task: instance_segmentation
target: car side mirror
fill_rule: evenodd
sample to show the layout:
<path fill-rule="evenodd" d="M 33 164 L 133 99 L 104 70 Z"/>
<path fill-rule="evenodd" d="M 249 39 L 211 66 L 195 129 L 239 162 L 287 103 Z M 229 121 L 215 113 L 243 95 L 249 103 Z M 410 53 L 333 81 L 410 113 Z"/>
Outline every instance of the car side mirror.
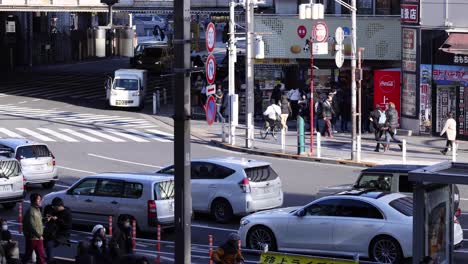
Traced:
<path fill-rule="evenodd" d="M 300 217 L 304 217 L 306 213 L 305 213 L 304 209 L 299 209 L 296 213 L 297 216 Z"/>

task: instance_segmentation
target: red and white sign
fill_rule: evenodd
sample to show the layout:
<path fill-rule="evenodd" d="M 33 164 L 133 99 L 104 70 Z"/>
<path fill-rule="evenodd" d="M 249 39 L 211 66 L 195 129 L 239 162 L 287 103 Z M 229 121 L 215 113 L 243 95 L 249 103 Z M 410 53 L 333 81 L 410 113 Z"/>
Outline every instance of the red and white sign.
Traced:
<path fill-rule="evenodd" d="M 206 81 L 207 79 L 208 84 L 213 84 L 215 80 L 216 74 L 216 62 L 215 58 L 211 53 L 208 57 L 206 62 L 205 65 Z"/>
<path fill-rule="evenodd" d="M 216 40 L 216 33 L 215 26 L 214 24 L 210 22 L 207 27 L 206 30 L 205 34 L 206 44 L 206 48 L 209 53 L 213 52 L 215 46 Z"/>
<path fill-rule="evenodd" d="M 376 70 L 374 73 L 374 105 L 379 104 L 381 105 L 382 109 L 385 109 L 385 104 L 393 101 L 400 116 L 400 102 L 401 98 L 400 93 L 400 72 L 396 71 Z"/>
<path fill-rule="evenodd" d="M 327 41 L 328 37 L 328 28 L 326 24 L 322 22 L 319 22 L 314 25 L 313 35 L 313 39 L 317 42 L 323 42 Z"/>
<path fill-rule="evenodd" d="M 415 4 L 401 4 L 401 22 L 408 23 L 419 23 L 419 6 Z"/>
<path fill-rule="evenodd" d="M 207 85 L 206 88 L 206 94 L 207 96 L 215 94 L 216 90 L 216 85 L 214 84 L 210 84 L 212 85 Z"/>
<path fill-rule="evenodd" d="M 300 25 L 299 27 L 298 25 L 297 32 L 298 36 L 302 39 L 307 35 L 307 30 L 305 26 L 304 25 Z"/>

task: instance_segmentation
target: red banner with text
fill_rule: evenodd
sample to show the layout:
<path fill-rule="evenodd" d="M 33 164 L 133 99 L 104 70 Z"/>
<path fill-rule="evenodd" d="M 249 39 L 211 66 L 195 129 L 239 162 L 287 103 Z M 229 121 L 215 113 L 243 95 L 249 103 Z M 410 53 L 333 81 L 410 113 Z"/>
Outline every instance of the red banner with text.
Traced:
<path fill-rule="evenodd" d="M 400 71 L 382 70 L 374 70 L 374 105 L 379 104 L 382 106 L 382 109 L 386 109 L 385 104 L 390 102 L 394 103 L 398 112 L 399 116 L 401 116 L 400 111 L 401 92 L 400 85 Z"/>

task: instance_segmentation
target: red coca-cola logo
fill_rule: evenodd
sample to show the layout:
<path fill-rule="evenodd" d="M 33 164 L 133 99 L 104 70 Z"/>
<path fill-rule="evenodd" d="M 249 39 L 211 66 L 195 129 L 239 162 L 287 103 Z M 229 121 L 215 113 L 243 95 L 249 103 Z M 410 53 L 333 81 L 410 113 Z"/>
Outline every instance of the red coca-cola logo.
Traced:
<path fill-rule="evenodd" d="M 300 25 L 297 29 L 297 33 L 298 35 L 301 39 L 305 37 L 307 33 L 307 30 L 305 26 L 304 25 Z"/>
<path fill-rule="evenodd" d="M 384 92 L 387 93 L 388 93 L 392 92 L 395 88 L 396 84 L 396 80 L 392 76 L 388 75 L 385 75 L 381 77 L 378 83 L 379 85 L 379 89 Z"/>

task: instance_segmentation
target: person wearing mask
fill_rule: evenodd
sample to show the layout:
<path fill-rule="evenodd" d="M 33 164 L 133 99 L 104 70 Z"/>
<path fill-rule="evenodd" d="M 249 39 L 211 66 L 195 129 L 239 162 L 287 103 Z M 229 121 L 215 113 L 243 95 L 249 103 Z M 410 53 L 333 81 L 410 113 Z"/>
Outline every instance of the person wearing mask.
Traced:
<path fill-rule="evenodd" d="M 322 117 L 324 121 L 325 124 L 321 132 L 324 137 L 327 133 L 329 138 L 333 138 L 331 120 L 333 116 L 334 112 L 332 105 L 332 96 L 329 95 L 325 101 L 323 101 L 321 109 L 322 113 Z"/>
<path fill-rule="evenodd" d="M 31 259 L 33 250 L 36 254 L 36 264 L 45 264 L 46 262 L 44 249 L 43 236 L 43 226 L 41 209 L 42 201 L 42 196 L 38 193 L 32 193 L 30 196 L 30 208 L 26 212 L 23 218 L 23 231 L 25 239 L 26 246 L 25 252 L 23 260 L 23 263 L 28 263 Z"/>
<path fill-rule="evenodd" d="M 376 146 L 374 151 L 379 153 L 380 145 L 382 143 L 379 143 L 384 131 L 384 127 L 386 120 L 386 118 L 385 111 L 382 110 L 380 104 L 376 104 L 375 109 L 370 114 L 369 120 L 370 120 L 374 129 L 374 134 L 376 142 L 377 140 Z"/>
<path fill-rule="evenodd" d="M 286 95 L 282 95 L 281 100 L 281 120 L 282 128 L 286 130 L 287 132 L 287 129 L 288 131 L 287 120 L 292 111 L 291 108 L 289 101 Z"/>
<path fill-rule="evenodd" d="M 265 118 L 265 126 L 266 128 L 270 127 L 271 128 L 275 123 L 281 115 L 281 108 L 276 104 L 272 101 L 270 101 L 270 104 L 264 112 L 263 114 Z"/>
<path fill-rule="evenodd" d="M 454 144 L 453 144 L 456 139 L 456 137 L 457 125 L 452 112 L 448 112 L 450 113 L 447 113 L 447 119 L 444 126 L 443 130 L 440 133 L 441 136 L 446 135 L 447 140 L 445 149 L 440 151 L 445 156 L 447 152 L 449 147 L 454 151 Z"/>
<path fill-rule="evenodd" d="M 70 210 L 64 206 L 63 200 L 59 197 L 55 197 L 50 205 L 47 205 L 44 209 L 45 221 L 44 238 L 46 250 L 47 262 L 51 262 L 54 258 L 54 249 L 60 246 L 65 245 L 70 246 L 69 240 L 72 227 L 72 216 Z"/>
<path fill-rule="evenodd" d="M 394 142 L 400 143 L 398 145 L 402 151 L 402 142 L 395 136 L 396 134 L 396 129 L 397 129 L 399 125 L 398 120 L 398 113 L 393 102 L 389 102 L 387 105 L 387 109 L 385 113 L 386 117 L 385 125 L 384 126 L 385 132 L 385 136 L 386 144 L 384 148 L 384 151 L 389 150 L 390 146 L 390 138 L 392 138 Z"/>
<path fill-rule="evenodd" d="M 279 104 L 279 103 L 281 99 L 282 94 L 281 89 L 281 84 L 276 84 L 272 92 L 270 100 L 273 100 L 275 104 Z"/>
<path fill-rule="evenodd" d="M 216 105 L 217 117 L 216 115 L 217 122 L 224 122 L 224 118 L 222 114 L 222 110 L 224 94 L 221 89 L 218 89 L 215 95 L 215 99 Z"/>
<path fill-rule="evenodd" d="M 119 217 L 118 224 L 117 223 L 118 229 L 114 230 L 111 241 L 111 244 L 114 245 L 117 252 L 115 252 L 119 257 L 119 259 L 126 255 L 130 255 L 134 253 L 133 251 L 132 242 L 131 229 L 132 231 L 131 221 L 130 217 L 126 216 Z"/>
<path fill-rule="evenodd" d="M 96 263 L 103 264 L 112 264 L 113 260 L 111 256 L 110 246 L 108 241 L 106 237 L 106 229 L 101 225 L 95 225 L 92 231 L 92 237 L 90 241 L 89 253 L 94 259 Z"/>
<path fill-rule="evenodd" d="M 2 246 L 4 253 L 5 251 L 5 256 L 8 263 L 13 262 L 13 260 L 19 260 L 19 251 L 18 244 L 17 242 L 12 240 L 12 236 L 10 230 L 9 232 L 7 220 L 0 218 L 1 227 L 0 238 L 0 245 Z"/>
<path fill-rule="evenodd" d="M 236 233 L 231 233 L 228 237 L 227 241 L 215 250 L 212 255 L 211 260 L 213 260 L 215 264 L 232 264 L 243 263 L 244 259 L 240 251 L 239 246 L 240 236 Z"/>
<path fill-rule="evenodd" d="M 298 88 L 293 88 L 293 89 L 289 91 L 287 95 L 291 105 L 292 113 L 292 119 L 295 120 L 296 120 L 299 110 L 299 105 L 298 103 L 300 99 L 301 101 L 301 93 Z"/>

